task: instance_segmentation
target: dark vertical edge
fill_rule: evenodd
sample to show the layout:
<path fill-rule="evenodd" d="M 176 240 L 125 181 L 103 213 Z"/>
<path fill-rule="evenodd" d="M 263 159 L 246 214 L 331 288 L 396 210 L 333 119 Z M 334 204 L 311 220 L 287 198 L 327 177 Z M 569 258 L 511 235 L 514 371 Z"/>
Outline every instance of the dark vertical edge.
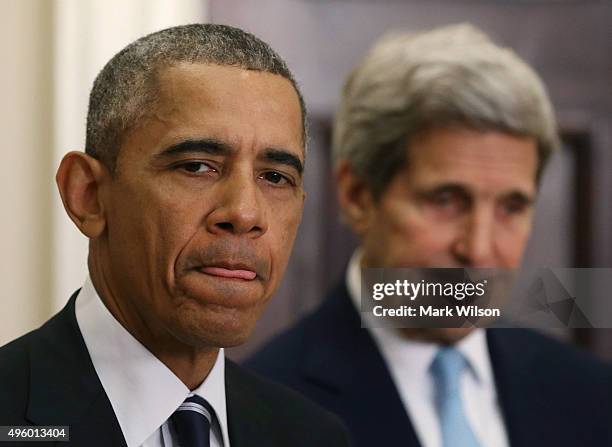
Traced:
<path fill-rule="evenodd" d="M 592 164 L 592 144 L 591 137 L 588 132 L 572 132 L 562 133 L 562 141 L 571 148 L 575 163 L 575 188 L 573 200 L 575 205 L 573 250 L 574 266 L 578 268 L 592 267 L 593 257 L 592 249 L 593 245 L 592 229 L 593 225 L 593 208 L 592 199 L 593 195 Z M 572 337 L 576 345 L 591 351 L 595 349 L 595 340 L 593 329 L 581 328 L 573 328 Z"/>

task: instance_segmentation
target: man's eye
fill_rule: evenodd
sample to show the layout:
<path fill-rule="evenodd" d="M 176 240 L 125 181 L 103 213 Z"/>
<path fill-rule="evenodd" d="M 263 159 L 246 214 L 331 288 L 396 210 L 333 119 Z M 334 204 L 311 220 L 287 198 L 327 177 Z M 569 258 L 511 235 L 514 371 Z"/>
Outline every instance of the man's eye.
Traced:
<path fill-rule="evenodd" d="M 203 162 L 188 162 L 180 165 L 179 167 L 184 170 L 190 173 L 204 173 L 213 170 L 209 165 Z"/>
<path fill-rule="evenodd" d="M 431 202 L 436 206 L 443 208 L 456 208 L 457 210 L 466 208 L 468 205 L 468 201 L 466 198 L 459 194 L 451 192 L 442 192 L 431 197 Z"/>
<path fill-rule="evenodd" d="M 440 191 L 434 191 L 425 193 L 423 196 L 425 200 L 423 203 L 427 205 L 427 209 L 432 212 L 437 216 L 443 218 L 452 218 L 460 215 L 469 209 L 471 205 L 470 197 L 461 191 L 447 190 Z"/>
<path fill-rule="evenodd" d="M 442 193 L 434 195 L 431 199 L 432 203 L 433 203 L 440 206 L 447 206 L 453 203 L 456 198 L 453 194 L 449 193 Z"/>
<path fill-rule="evenodd" d="M 522 213 L 527 210 L 528 204 L 525 200 L 517 199 L 508 199 L 503 205 L 504 210 L 506 214 L 518 214 Z"/>
<path fill-rule="evenodd" d="M 289 184 L 291 183 L 287 177 L 275 171 L 269 171 L 262 174 L 261 177 L 262 178 L 267 181 L 274 184 L 280 185 Z"/>

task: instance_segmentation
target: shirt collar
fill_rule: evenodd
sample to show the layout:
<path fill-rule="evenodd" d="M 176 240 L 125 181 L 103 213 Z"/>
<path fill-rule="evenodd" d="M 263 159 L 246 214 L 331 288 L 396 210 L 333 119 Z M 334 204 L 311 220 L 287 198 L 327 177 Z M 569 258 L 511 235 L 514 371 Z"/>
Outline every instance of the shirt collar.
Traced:
<path fill-rule="evenodd" d="M 488 348 L 485 331 L 482 329 L 476 329 L 457 343 L 456 348 L 463 354 L 476 378 L 482 385 L 494 387 L 494 378 Z"/>
<path fill-rule="evenodd" d="M 390 328 L 373 328 L 368 328 L 379 348 L 387 359 L 391 358 L 395 361 L 403 363 L 405 367 L 405 374 L 409 376 L 422 377 L 428 374 L 428 369 L 439 348 L 437 344 L 406 339 L 399 334 L 397 330 Z M 494 382 L 493 373 L 484 329 L 476 329 L 457 343 L 455 347 L 465 356 L 471 370 L 478 382 L 485 386 L 493 386 Z M 346 284 L 352 303 L 363 318 L 361 311 L 361 267 L 362 249 L 357 249 L 350 259 L 346 274 Z"/>
<path fill-rule="evenodd" d="M 206 400 L 214 409 L 221 428 L 221 432 L 223 439 L 223 446 L 230 446 L 229 442 L 225 387 L 225 370 L 224 351 L 221 347 L 214 365 L 204 382 L 190 394 L 196 394 Z"/>
<path fill-rule="evenodd" d="M 193 392 L 168 368 L 126 330 L 114 317 L 100 299 L 88 276 L 76 300 L 75 310 L 77 321 L 97 374 L 112 406 L 128 446 L 133 447 L 142 445 L 154 432 L 160 428 L 189 395 L 196 394 L 207 400 L 214 409 L 220 424 L 224 445 L 229 445 L 227 417 L 225 395 L 224 350 L 220 349 L 214 365 L 204 382 Z"/>

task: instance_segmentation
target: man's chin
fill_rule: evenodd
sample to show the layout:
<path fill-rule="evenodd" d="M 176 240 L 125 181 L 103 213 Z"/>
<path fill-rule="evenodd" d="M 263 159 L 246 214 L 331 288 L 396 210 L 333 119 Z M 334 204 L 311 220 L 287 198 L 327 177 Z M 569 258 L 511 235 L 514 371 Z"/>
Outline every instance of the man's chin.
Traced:
<path fill-rule="evenodd" d="M 189 345 L 199 349 L 222 348 L 231 348 L 239 346 L 245 343 L 250 338 L 251 332 L 244 334 L 209 334 L 211 333 L 203 334 L 190 334 L 189 340 L 185 340 Z"/>
<path fill-rule="evenodd" d="M 224 308 L 219 306 L 210 309 L 194 311 L 181 315 L 173 326 L 175 335 L 182 343 L 198 348 L 226 348 L 238 346 L 246 342 L 249 338 L 254 328 L 259 313 L 254 309 L 247 310 L 243 309 Z"/>
<path fill-rule="evenodd" d="M 452 345 L 456 343 L 472 332 L 476 328 L 472 327 L 467 328 L 423 328 L 415 329 L 406 328 L 401 330 L 402 335 L 407 338 L 417 341 L 441 344 L 442 345 Z"/>

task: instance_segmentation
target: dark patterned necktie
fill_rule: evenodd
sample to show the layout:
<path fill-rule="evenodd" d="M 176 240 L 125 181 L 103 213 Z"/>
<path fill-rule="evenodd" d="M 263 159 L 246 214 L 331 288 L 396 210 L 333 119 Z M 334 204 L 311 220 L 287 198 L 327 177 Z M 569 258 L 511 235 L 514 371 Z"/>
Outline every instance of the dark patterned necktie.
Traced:
<path fill-rule="evenodd" d="M 196 395 L 192 395 L 185 400 L 173 414 L 171 418 L 178 440 L 179 447 L 210 447 L 210 431 L 213 421 L 214 411 L 208 402 L 204 399 Z"/>

